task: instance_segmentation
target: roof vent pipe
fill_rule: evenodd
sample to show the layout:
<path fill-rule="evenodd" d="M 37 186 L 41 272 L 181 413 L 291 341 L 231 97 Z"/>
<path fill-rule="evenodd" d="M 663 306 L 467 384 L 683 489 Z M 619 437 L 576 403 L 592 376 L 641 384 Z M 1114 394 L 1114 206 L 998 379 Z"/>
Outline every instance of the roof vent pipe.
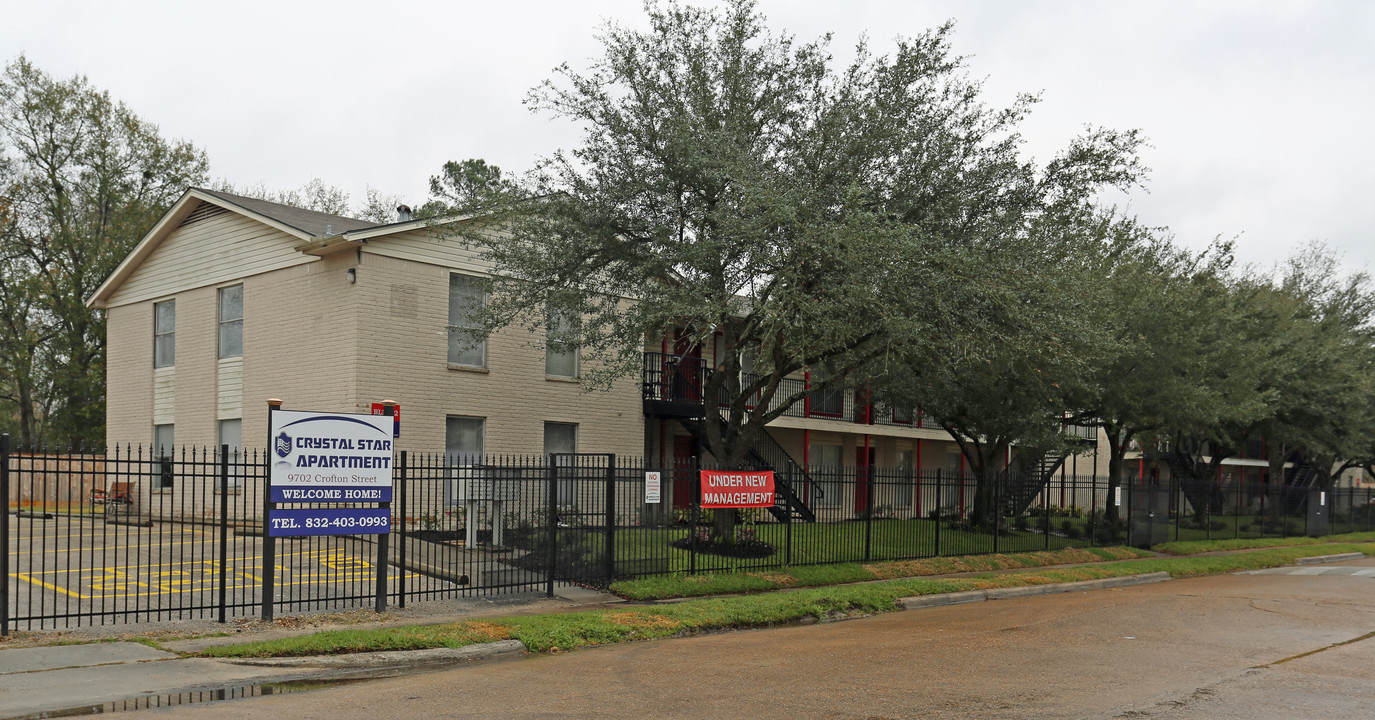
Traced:
<path fill-rule="evenodd" d="M 397 218 L 398 222 L 406 222 L 411 220 L 412 210 L 410 207 L 404 204 L 399 204 L 396 209 L 398 217 Z"/>

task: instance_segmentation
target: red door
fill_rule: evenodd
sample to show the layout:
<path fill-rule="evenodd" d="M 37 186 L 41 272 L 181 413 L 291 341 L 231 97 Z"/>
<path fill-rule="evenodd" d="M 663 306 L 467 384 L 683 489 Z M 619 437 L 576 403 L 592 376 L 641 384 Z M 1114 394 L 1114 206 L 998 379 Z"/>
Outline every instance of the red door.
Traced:
<path fill-rule="evenodd" d="M 867 512 L 872 490 L 872 475 L 870 470 L 875 458 L 875 448 L 856 447 L 856 479 L 855 502 L 855 514 L 862 514 Z"/>
<path fill-rule="evenodd" d="M 692 505 L 697 485 L 695 446 L 692 436 L 684 435 L 675 435 L 673 443 L 673 505 L 675 509 L 683 509 L 688 508 Z"/>

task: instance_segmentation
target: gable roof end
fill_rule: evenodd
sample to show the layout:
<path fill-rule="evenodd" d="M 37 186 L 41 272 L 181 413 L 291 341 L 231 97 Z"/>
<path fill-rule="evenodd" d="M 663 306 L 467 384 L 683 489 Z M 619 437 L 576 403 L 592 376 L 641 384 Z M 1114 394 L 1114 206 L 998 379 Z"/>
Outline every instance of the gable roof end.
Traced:
<path fill-rule="evenodd" d="M 254 219 L 304 241 L 323 235 L 328 231 L 335 234 L 376 226 L 373 222 L 302 209 L 262 200 L 216 191 L 191 187 L 182 195 L 101 284 L 85 301 L 85 306 L 104 309 L 115 292 L 153 252 L 166 237 L 180 225 L 182 221 L 203 203 L 209 203 Z"/>

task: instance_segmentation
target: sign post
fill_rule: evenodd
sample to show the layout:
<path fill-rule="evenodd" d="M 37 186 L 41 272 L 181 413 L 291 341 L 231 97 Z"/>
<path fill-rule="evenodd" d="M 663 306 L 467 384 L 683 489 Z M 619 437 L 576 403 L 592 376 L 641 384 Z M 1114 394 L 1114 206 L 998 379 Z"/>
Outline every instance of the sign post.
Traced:
<path fill-rule="evenodd" d="M 261 620 L 270 622 L 273 618 L 275 586 L 275 536 L 269 531 L 273 518 L 275 506 L 270 488 L 271 484 L 271 461 L 272 453 L 270 449 L 264 456 L 264 478 L 265 482 L 263 494 L 263 561 L 261 571 L 262 582 L 260 603 L 261 607 Z M 268 425 L 269 429 L 268 448 L 272 448 L 272 429 L 274 425 L 274 414 L 281 408 L 282 400 L 274 398 L 268 400 Z"/>

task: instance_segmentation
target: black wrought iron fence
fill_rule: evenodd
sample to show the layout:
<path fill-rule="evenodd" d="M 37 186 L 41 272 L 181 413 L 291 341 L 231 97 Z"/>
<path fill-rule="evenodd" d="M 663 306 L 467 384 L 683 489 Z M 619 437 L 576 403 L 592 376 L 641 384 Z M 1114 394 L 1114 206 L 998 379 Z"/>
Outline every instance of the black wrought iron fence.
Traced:
<path fill-rule="evenodd" d="M 105 454 L 12 452 L 0 449 L 0 496 L 7 500 L 0 524 L 7 546 L 0 569 L 0 629 L 27 629 L 185 618 L 216 619 L 405 604 L 409 601 L 477 594 L 552 591 L 558 581 L 603 584 L 620 577 L 770 568 L 1183 540 L 1338 533 L 1375 530 L 1375 492 L 1360 487 L 1316 491 L 1266 483 L 1206 483 L 1205 491 L 1180 481 L 1135 480 L 1112 492 L 1105 477 L 1066 474 L 1036 478 L 1031 502 L 1002 503 L 1009 487 L 1025 488 L 1025 479 L 1000 476 L 983 480 L 940 472 L 887 467 L 814 467 L 785 469 L 777 479 L 793 491 L 774 495 L 775 508 L 703 509 L 696 464 L 662 468 L 634 458 L 588 454 L 468 457 L 400 451 L 395 459 L 389 533 L 264 537 L 264 458 L 260 452 L 188 448 L 166 456 L 137 448 L 117 448 Z M 808 503 L 809 514 L 789 512 L 791 503 Z"/>

